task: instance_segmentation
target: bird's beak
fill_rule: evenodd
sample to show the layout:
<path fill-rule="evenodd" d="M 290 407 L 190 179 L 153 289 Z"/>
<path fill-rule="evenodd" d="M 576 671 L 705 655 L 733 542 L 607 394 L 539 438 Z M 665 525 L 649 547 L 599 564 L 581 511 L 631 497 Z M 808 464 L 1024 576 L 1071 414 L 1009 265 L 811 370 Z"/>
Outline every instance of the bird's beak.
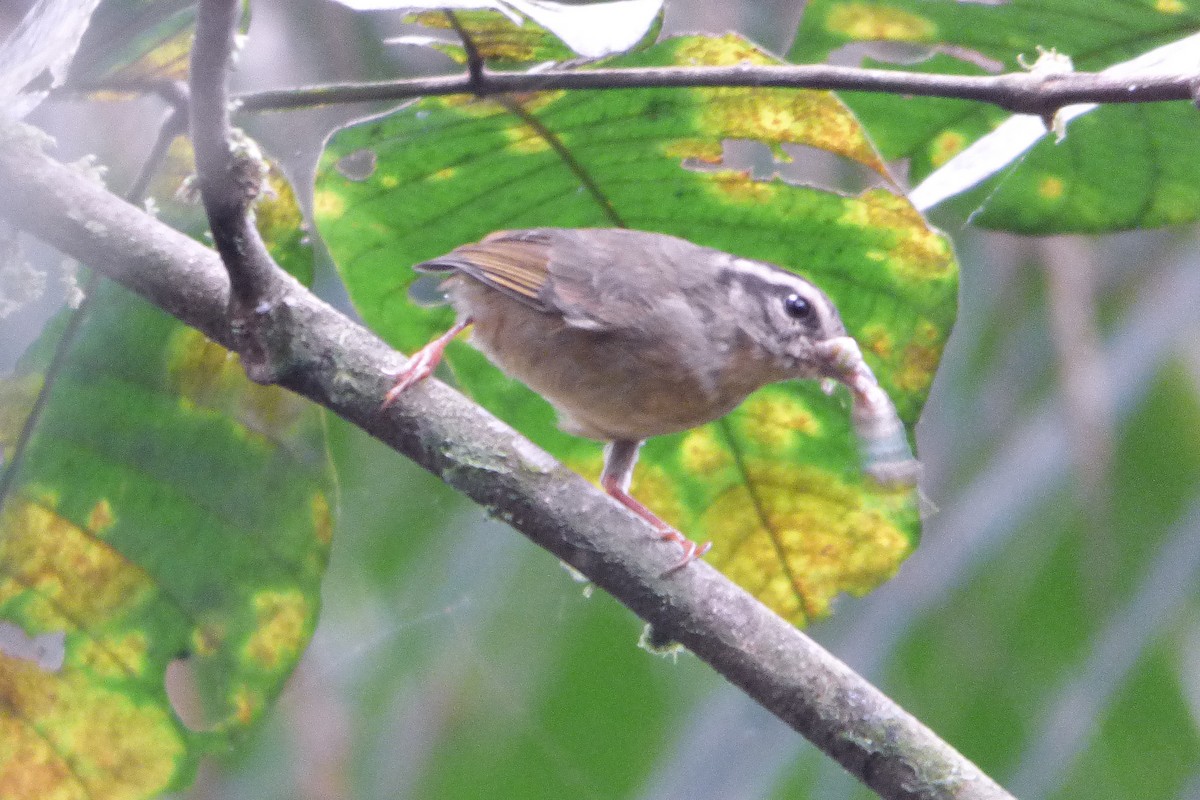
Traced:
<path fill-rule="evenodd" d="M 831 379 L 844 384 L 853 392 L 856 398 L 868 391 L 871 386 L 879 386 L 869 367 L 865 362 L 858 344 L 851 336 L 840 336 L 815 343 L 814 348 L 817 356 L 820 374 L 826 379 Z"/>

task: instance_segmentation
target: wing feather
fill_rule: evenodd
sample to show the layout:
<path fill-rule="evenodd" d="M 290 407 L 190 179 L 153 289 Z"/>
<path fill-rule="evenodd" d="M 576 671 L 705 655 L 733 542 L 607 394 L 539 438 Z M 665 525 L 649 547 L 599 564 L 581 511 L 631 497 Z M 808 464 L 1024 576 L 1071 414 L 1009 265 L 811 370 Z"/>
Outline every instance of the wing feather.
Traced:
<path fill-rule="evenodd" d="M 552 311 L 546 300 L 549 271 L 550 247 L 547 242 L 526 238 L 504 238 L 500 235 L 494 234 L 481 242 L 460 246 L 444 256 L 416 265 L 414 269 L 424 272 L 459 271 L 541 311 Z"/>

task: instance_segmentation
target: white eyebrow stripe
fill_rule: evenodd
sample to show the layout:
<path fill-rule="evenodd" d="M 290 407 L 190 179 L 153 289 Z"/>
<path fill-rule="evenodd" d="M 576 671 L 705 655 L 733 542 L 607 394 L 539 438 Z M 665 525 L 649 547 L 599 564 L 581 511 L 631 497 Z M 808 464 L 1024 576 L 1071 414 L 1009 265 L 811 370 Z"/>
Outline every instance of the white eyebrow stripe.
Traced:
<path fill-rule="evenodd" d="M 799 276 L 778 268 L 770 266 L 761 262 L 740 258 L 735 260 L 735 267 L 767 283 L 783 288 L 795 290 L 806 288 L 812 284 Z"/>

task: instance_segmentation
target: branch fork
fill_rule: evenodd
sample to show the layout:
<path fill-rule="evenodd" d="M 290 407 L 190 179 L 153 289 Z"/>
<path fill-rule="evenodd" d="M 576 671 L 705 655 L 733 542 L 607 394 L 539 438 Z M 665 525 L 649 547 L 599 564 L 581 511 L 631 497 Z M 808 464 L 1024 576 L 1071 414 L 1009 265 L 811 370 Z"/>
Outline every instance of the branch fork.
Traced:
<path fill-rule="evenodd" d="M 233 56 L 241 0 L 203 0 L 199 5 L 196 36 L 191 58 L 190 81 L 192 138 L 196 155 L 197 183 L 210 225 L 212 237 L 230 279 L 229 310 L 234 346 L 250 379 L 260 383 L 277 383 L 292 368 L 289 341 L 293 327 L 280 301 L 284 292 L 280 270 L 271 257 L 254 224 L 252 208 L 262 189 L 267 170 L 257 146 L 242 132 L 231 127 L 228 82 Z"/>

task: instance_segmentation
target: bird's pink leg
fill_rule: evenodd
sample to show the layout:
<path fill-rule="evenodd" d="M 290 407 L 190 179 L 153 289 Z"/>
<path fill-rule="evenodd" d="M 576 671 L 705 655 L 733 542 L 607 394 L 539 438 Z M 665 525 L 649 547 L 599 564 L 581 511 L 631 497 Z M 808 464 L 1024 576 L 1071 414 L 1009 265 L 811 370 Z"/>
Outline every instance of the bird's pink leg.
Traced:
<path fill-rule="evenodd" d="M 445 333 L 430 342 L 414 354 L 396 375 L 395 383 L 385 396 L 381 408 L 386 408 L 394 403 L 401 394 L 415 384 L 430 376 L 442 359 L 445 349 L 451 340 L 472 324 L 473 320 L 469 317 L 458 322 Z"/>
<path fill-rule="evenodd" d="M 674 572 L 707 553 L 711 547 L 711 541 L 699 545 L 662 520 L 643 504 L 627 492 L 641 441 L 613 441 L 605 451 L 605 464 L 601 479 L 601 487 L 612 497 L 652 526 L 661 539 L 678 542 L 684 550 L 683 558 L 666 572 Z"/>

